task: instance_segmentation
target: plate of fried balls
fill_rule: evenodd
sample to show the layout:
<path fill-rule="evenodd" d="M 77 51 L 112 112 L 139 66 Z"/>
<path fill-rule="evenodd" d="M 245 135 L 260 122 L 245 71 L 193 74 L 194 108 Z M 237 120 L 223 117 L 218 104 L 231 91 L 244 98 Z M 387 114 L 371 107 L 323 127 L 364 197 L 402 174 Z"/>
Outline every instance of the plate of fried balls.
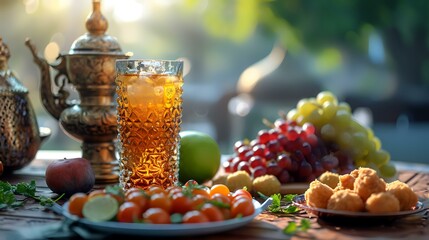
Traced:
<path fill-rule="evenodd" d="M 419 213 L 426 209 L 422 202 L 420 202 L 416 193 L 405 183 L 398 180 L 386 183 L 384 179 L 379 177 L 376 171 L 370 168 L 361 167 L 347 174 L 340 175 L 336 173 L 326 172 L 317 179 L 311 182 L 304 194 L 298 195 L 293 199 L 293 204 L 310 214 L 318 217 L 329 218 L 351 219 L 380 220 L 393 220 L 413 214 Z"/>

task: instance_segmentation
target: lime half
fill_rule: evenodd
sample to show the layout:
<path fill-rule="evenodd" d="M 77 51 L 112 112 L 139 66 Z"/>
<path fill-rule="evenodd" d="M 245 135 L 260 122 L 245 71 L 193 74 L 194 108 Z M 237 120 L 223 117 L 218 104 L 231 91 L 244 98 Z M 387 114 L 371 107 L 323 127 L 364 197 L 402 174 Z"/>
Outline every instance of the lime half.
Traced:
<path fill-rule="evenodd" d="M 106 195 L 107 196 L 102 196 L 96 197 L 91 199 L 85 203 L 82 212 L 84 217 L 89 220 L 91 221 L 98 222 L 107 221 L 113 219 L 116 215 L 118 211 L 119 205 L 118 207 L 118 202 L 113 197 Z"/>

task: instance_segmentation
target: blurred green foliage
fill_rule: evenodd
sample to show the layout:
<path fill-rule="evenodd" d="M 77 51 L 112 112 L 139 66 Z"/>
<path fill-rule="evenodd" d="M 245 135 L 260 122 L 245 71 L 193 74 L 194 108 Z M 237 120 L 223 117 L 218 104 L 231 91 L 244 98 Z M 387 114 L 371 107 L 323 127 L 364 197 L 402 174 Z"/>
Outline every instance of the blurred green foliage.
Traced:
<path fill-rule="evenodd" d="M 238 0 L 232 1 L 222 0 L 208 1 L 207 12 L 204 23 L 207 31 L 215 37 L 224 38 L 236 41 L 241 41 L 251 36 L 255 29 L 259 29 L 275 38 L 279 39 L 290 52 L 297 52 L 305 48 L 322 55 L 323 62 L 329 65 L 341 60 L 335 50 L 344 47 L 359 54 L 366 54 L 368 46 L 368 36 L 375 31 L 382 36 L 387 51 L 389 63 L 395 68 L 400 78 L 409 82 L 424 84 L 429 87 L 429 1 L 425 0 L 329 0 Z M 186 0 L 186 6 L 191 9 L 199 5 L 199 0 Z"/>

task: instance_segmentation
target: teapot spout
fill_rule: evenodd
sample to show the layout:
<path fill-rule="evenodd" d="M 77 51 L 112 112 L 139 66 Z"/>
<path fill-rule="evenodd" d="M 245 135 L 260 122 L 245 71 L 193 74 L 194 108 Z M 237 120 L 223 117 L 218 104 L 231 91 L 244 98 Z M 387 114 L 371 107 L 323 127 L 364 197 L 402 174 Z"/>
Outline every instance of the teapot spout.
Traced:
<path fill-rule="evenodd" d="M 43 104 L 46 109 L 52 116 L 58 120 L 63 110 L 71 106 L 71 105 L 67 103 L 67 98 L 69 97 L 70 93 L 64 89 L 69 80 L 67 74 L 64 56 L 61 55 L 57 58 L 61 61 L 56 65 L 51 65 L 43 58 L 38 56 L 35 46 L 31 42 L 28 37 L 25 42 L 26 45 L 30 50 L 33 56 L 34 62 L 37 64 L 41 71 L 41 80 L 40 89 L 41 99 Z M 57 72 L 55 79 L 55 85 L 60 88 L 57 93 L 52 93 L 52 84 L 50 72 L 50 67 L 53 67 Z"/>

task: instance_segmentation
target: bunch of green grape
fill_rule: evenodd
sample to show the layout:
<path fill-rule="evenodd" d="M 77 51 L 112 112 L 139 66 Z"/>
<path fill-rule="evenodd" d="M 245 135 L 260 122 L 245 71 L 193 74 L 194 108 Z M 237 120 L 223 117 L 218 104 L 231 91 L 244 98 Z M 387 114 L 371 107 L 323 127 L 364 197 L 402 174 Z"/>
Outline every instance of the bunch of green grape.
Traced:
<path fill-rule="evenodd" d="M 302 99 L 298 102 L 296 107 L 287 113 L 287 119 L 295 121 L 300 125 L 308 122 L 313 124 L 316 128 L 316 131 L 320 138 L 330 147 L 332 151 L 341 151 L 347 158 L 351 159 L 356 167 L 369 167 L 375 169 L 383 178 L 393 178 L 396 174 L 395 166 L 390 161 L 390 155 L 386 150 L 382 149 L 382 145 L 379 138 L 377 138 L 371 128 L 365 127 L 354 119 L 349 104 L 345 102 L 339 102 L 336 96 L 332 92 L 326 91 L 322 91 L 314 98 L 308 98 Z"/>

